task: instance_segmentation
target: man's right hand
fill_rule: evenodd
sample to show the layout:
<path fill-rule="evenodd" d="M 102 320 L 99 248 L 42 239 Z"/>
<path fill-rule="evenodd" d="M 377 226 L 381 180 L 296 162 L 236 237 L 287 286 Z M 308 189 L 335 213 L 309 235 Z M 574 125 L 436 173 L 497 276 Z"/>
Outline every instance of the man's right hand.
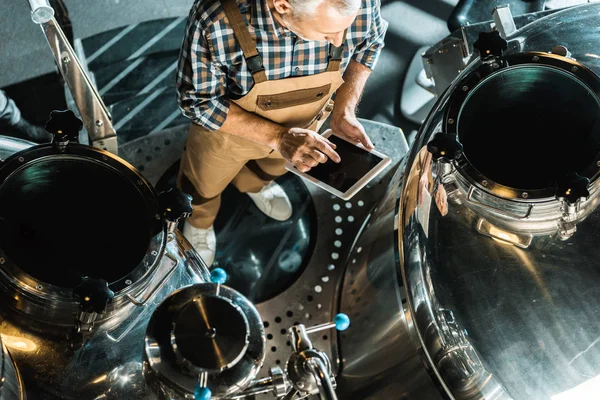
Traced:
<path fill-rule="evenodd" d="M 296 168 L 302 172 L 308 172 L 311 168 L 316 166 L 320 163 L 325 163 L 329 158 L 338 164 L 341 160 L 340 156 L 335 152 L 336 145 L 331 142 L 314 131 L 300 128 L 291 128 L 279 138 L 276 148 L 282 155 L 287 160 L 293 164 Z"/>

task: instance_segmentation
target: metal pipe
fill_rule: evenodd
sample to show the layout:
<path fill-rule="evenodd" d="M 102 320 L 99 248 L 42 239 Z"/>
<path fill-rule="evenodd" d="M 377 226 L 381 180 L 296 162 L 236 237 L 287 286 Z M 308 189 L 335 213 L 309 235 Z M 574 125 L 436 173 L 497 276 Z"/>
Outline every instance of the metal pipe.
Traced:
<path fill-rule="evenodd" d="M 111 116 L 101 97 L 92 83 L 71 45 L 54 17 L 54 11 L 47 0 L 28 0 L 32 14 L 32 19 L 36 24 L 40 25 L 55 58 L 59 71 L 63 77 L 73 97 L 87 131 L 92 146 L 109 151 L 114 154 L 118 154 L 118 146 L 117 137 L 111 121 Z"/>
<path fill-rule="evenodd" d="M 319 390 L 319 393 L 321 400 L 337 400 L 337 396 L 334 389 L 333 385 L 329 376 L 328 370 L 324 363 L 320 359 L 316 358 L 311 358 L 306 361 L 306 364 L 315 378 L 317 382 Z"/>
<path fill-rule="evenodd" d="M 274 386 L 272 377 L 264 377 L 266 378 L 259 379 L 251 383 L 249 387 L 243 391 L 233 396 L 226 398 L 229 399 L 241 399 L 255 395 L 273 392 L 274 390 Z"/>

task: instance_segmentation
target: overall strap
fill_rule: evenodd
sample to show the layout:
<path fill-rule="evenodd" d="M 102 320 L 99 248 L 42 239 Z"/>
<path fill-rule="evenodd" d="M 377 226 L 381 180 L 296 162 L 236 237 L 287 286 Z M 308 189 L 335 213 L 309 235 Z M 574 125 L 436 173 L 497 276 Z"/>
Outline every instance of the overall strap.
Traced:
<path fill-rule="evenodd" d="M 328 72 L 336 71 L 340 69 L 343 56 L 344 49 L 344 45 L 346 41 L 347 28 L 344 33 L 344 42 L 341 46 L 337 47 L 330 45 L 328 57 L 328 66 L 326 70 Z"/>
<path fill-rule="evenodd" d="M 220 0 L 221 4 L 233 30 L 236 38 L 242 49 L 248 68 L 251 73 L 256 84 L 267 81 L 267 77 L 265 71 L 262 59 L 258 52 L 256 43 L 249 32 L 239 8 L 236 0 Z"/>

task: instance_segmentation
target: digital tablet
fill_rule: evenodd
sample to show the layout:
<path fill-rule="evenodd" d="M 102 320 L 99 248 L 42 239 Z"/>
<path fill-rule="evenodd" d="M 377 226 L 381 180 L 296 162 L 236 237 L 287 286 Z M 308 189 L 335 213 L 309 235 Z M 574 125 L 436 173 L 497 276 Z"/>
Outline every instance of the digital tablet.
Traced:
<path fill-rule="evenodd" d="M 286 165 L 286 170 L 298 175 L 338 197 L 345 200 L 349 200 L 390 164 L 391 158 L 374 150 L 368 151 L 360 144 L 355 144 L 335 134 L 329 129 L 321 135 L 326 138 L 337 146 L 335 150 L 341 158 L 340 164 L 331 160 L 312 168 L 307 172 L 300 172 L 290 161 Z"/>

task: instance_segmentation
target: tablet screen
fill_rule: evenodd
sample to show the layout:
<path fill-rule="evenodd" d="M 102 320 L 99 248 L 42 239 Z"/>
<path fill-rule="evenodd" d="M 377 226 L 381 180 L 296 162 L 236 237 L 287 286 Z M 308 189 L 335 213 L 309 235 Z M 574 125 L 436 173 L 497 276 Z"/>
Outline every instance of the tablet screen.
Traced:
<path fill-rule="evenodd" d="M 332 135 L 326 138 L 337 146 L 335 150 L 339 155 L 341 159 L 341 163 L 336 163 L 330 160 L 323 164 L 320 164 L 305 173 L 344 193 L 372 169 L 378 165 L 383 159 L 378 156 L 370 153 L 334 135 Z"/>

